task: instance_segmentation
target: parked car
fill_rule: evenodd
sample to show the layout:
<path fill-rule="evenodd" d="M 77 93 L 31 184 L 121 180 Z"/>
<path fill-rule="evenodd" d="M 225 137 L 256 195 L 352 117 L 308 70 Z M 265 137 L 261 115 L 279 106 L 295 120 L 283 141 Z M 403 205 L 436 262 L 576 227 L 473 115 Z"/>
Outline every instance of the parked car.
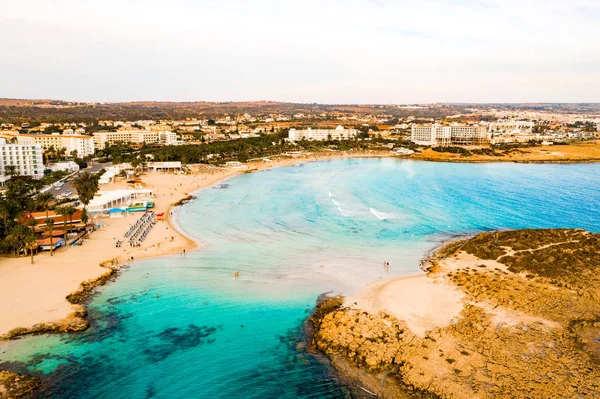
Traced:
<path fill-rule="evenodd" d="M 67 190 L 64 194 L 66 195 L 64 196 L 69 196 L 73 194 L 74 193 L 70 190 Z"/>
<path fill-rule="evenodd" d="M 73 206 L 76 207 L 80 205 L 81 204 L 80 201 L 77 201 L 73 203 Z"/>

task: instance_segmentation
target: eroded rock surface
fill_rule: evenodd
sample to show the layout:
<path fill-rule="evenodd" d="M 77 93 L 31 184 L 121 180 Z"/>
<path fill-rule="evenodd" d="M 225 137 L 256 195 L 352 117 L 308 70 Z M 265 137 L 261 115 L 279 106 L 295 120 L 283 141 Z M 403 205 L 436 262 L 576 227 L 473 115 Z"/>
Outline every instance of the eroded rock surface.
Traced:
<path fill-rule="evenodd" d="M 0 370 L 0 399 L 15 399 L 20 398 L 36 389 L 40 384 L 39 378 L 31 376 L 21 375 L 14 373 Z"/>
<path fill-rule="evenodd" d="M 353 372 L 341 370 L 346 375 L 359 380 L 365 388 L 381 397 L 500 398 L 555 398 L 600 397 L 600 241 L 600 235 L 578 230 L 553 230 L 523 230 L 480 234 L 472 239 L 453 243 L 441 249 L 425 263 L 428 276 L 443 284 L 450 284 L 464 292 L 463 309 L 451 324 L 429 330 L 425 336 L 412 332 L 405 322 L 382 311 L 376 313 L 345 307 L 341 298 L 335 298 L 319 306 L 320 310 L 311 317 L 315 330 L 312 339 L 313 345 L 332 359 L 333 364 L 346 362 L 355 367 Z M 373 378 L 386 384 L 373 384 Z M 389 389 L 390 383 L 400 391 Z"/>

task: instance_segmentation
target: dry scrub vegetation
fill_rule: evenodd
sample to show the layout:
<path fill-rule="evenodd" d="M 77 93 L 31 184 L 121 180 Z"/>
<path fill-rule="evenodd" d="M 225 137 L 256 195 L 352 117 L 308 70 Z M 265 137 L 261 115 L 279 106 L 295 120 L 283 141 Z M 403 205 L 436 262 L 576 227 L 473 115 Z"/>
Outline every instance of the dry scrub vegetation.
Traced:
<path fill-rule="evenodd" d="M 367 385 L 369 380 L 360 378 L 362 384 L 382 397 L 390 397 L 390 387 L 401 388 L 407 397 L 462 398 L 553 398 L 600 397 L 600 310 L 598 269 L 600 265 L 600 235 L 579 230 L 551 229 L 547 230 L 525 230 L 485 233 L 468 240 L 452 243 L 438 251 L 431 259 L 430 275 L 455 285 L 465 293 L 464 307 L 458 318 L 448 327 L 433 329 L 424 339 L 413 334 L 404 322 L 382 313 L 376 315 L 339 307 L 339 302 L 313 317 L 316 327 L 312 342 L 338 364 L 340 359 L 364 371 L 381 383 Z M 482 261 L 474 267 L 455 267 L 466 254 L 476 255 Z"/>

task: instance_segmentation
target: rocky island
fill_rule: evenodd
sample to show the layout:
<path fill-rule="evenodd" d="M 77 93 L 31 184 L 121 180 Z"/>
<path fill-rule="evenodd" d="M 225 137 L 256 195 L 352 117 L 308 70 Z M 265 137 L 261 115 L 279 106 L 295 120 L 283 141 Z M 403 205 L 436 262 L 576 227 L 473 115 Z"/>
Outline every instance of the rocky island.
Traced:
<path fill-rule="evenodd" d="M 577 398 L 600 397 L 600 234 L 573 229 L 557 229 L 490 232 L 447 244 L 426 259 L 421 266 L 427 274 L 371 283 L 361 294 L 351 298 L 334 297 L 320 302 L 308 323 L 311 331 L 311 348 L 328 356 L 341 379 L 356 389 L 357 396 L 391 398 Z"/>

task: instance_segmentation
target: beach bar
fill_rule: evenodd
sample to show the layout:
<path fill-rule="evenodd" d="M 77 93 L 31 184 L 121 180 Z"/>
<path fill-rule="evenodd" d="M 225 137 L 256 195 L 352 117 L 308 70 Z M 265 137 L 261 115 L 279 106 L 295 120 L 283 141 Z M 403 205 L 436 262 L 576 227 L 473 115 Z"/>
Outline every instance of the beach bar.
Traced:
<path fill-rule="evenodd" d="M 90 202 L 88 206 L 88 211 L 90 214 L 99 213 L 116 213 L 116 207 L 126 212 L 144 211 L 154 206 L 154 194 L 152 190 L 148 189 L 138 189 L 134 190 L 122 189 L 110 191 L 99 191 L 95 197 Z"/>

